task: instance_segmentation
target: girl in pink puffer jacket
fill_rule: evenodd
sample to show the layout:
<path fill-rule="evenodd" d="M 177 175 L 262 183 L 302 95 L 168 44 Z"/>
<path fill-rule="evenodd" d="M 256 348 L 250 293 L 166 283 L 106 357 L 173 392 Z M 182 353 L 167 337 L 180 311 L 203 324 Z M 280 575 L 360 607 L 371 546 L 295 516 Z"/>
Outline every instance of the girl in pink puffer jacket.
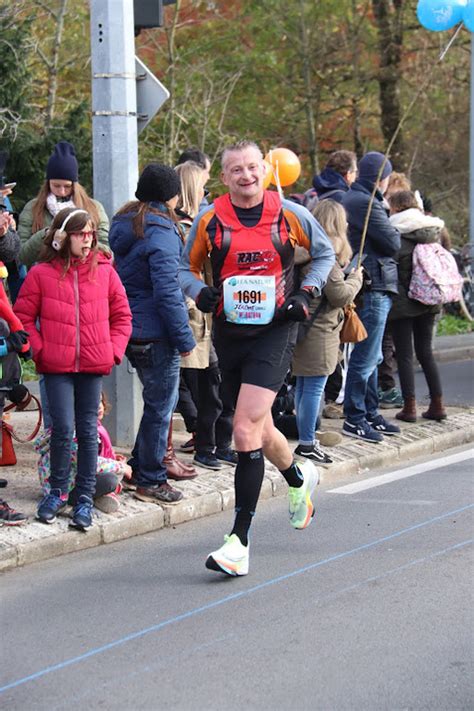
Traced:
<path fill-rule="evenodd" d="M 67 503 L 73 436 L 76 431 L 78 449 L 76 482 L 77 502 L 74 508 L 71 525 L 85 531 L 92 523 L 92 509 L 97 466 L 97 415 L 101 392 L 102 376 L 109 374 L 114 364 L 121 363 L 131 332 L 131 314 L 124 288 L 109 258 L 98 251 L 95 227 L 89 214 L 83 210 L 67 208 L 57 214 L 45 238 L 39 262 L 28 274 L 15 304 L 15 310 L 29 335 L 37 371 L 43 374 L 52 422 L 50 492 L 40 502 L 36 517 L 45 523 L 51 523 Z"/>

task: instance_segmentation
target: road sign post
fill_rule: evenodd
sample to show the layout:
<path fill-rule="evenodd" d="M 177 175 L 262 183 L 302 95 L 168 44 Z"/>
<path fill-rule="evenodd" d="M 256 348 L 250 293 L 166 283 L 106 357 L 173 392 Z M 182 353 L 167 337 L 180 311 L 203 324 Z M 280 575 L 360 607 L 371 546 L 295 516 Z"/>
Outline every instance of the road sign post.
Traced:
<path fill-rule="evenodd" d="M 133 198 L 138 178 L 137 110 L 133 11 L 133 0 L 91 0 L 92 125 L 93 137 L 94 195 L 103 204 L 110 219 L 121 205 Z M 114 368 L 111 375 L 104 380 L 104 388 L 113 407 L 106 423 L 115 444 L 129 447 L 134 440 L 142 410 L 140 383 L 125 360 L 121 366 Z"/>

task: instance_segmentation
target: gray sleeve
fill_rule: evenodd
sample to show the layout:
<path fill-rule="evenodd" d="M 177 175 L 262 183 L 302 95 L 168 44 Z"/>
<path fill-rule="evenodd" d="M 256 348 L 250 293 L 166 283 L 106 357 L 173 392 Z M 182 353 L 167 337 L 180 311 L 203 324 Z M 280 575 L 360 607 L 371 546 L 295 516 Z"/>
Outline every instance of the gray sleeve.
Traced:
<path fill-rule="evenodd" d="M 0 260 L 5 263 L 14 261 L 18 257 L 20 250 L 20 238 L 16 230 L 9 228 L 3 237 L 0 237 Z"/>

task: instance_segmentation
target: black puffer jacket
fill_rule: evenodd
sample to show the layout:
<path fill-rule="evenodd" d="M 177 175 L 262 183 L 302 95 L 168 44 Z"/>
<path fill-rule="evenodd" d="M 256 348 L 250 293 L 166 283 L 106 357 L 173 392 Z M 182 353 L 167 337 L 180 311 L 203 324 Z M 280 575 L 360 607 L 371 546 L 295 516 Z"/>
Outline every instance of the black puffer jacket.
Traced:
<path fill-rule="evenodd" d="M 441 307 L 437 305 L 427 305 L 408 297 L 408 291 L 412 275 L 412 264 L 413 252 L 417 244 L 426 244 L 440 241 L 440 233 L 445 224 L 441 219 L 423 214 L 420 210 L 412 208 L 391 216 L 390 221 L 401 233 L 401 246 L 398 256 L 399 287 L 398 294 L 393 297 L 392 308 L 389 315 L 389 321 L 404 318 L 414 318 L 427 313 L 438 313 Z"/>
<path fill-rule="evenodd" d="M 383 204 L 383 195 L 377 191 L 372 205 L 364 249 L 366 256 L 363 266 L 370 277 L 372 290 L 393 293 L 397 293 L 398 285 L 397 263 L 395 257 L 400 248 L 400 233 L 391 224 Z M 373 182 L 361 179 L 354 182 L 349 190 L 344 196 L 342 203 L 346 210 L 349 227 L 349 239 L 355 255 L 359 251 L 363 229 L 373 187 Z"/>

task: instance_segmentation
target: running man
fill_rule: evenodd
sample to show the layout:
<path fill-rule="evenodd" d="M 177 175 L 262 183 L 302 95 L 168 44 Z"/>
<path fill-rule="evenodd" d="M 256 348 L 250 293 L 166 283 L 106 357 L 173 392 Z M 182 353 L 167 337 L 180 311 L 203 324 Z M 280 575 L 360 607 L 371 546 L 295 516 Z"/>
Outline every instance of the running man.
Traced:
<path fill-rule="evenodd" d="M 306 209 L 263 188 L 265 170 L 261 151 L 254 142 L 242 141 L 223 150 L 221 179 L 229 191 L 198 215 L 192 227 L 180 266 L 180 281 L 184 292 L 194 300 L 201 311 L 215 313 L 215 343 L 224 386 L 236 404 L 233 433 L 238 462 L 235 473 L 235 518 L 234 525 L 223 546 L 208 556 L 205 567 L 234 576 L 247 575 L 249 565 L 249 549 L 248 534 L 259 496 L 264 474 L 264 455 L 278 468 L 289 485 L 289 504 L 290 524 L 297 529 L 308 527 L 314 513 L 312 496 L 319 479 L 319 472 L 310 461 L 296 464 L 285 437 L 274 426 L 271 411 L 272 404 L 288 370 L 297 335 L 298 321 L 306 320 L 311 299 L 321 291 L 335 260 L 333 249 L 324 231 Z M 294 257 L 297 244 L 306 249 L 313 257 L 313 265 L 299 288 L 296 283 Z M 209 256 L 212 266 L 214 286 L 206 286 L 201 279 L 203 264 Z"/>

